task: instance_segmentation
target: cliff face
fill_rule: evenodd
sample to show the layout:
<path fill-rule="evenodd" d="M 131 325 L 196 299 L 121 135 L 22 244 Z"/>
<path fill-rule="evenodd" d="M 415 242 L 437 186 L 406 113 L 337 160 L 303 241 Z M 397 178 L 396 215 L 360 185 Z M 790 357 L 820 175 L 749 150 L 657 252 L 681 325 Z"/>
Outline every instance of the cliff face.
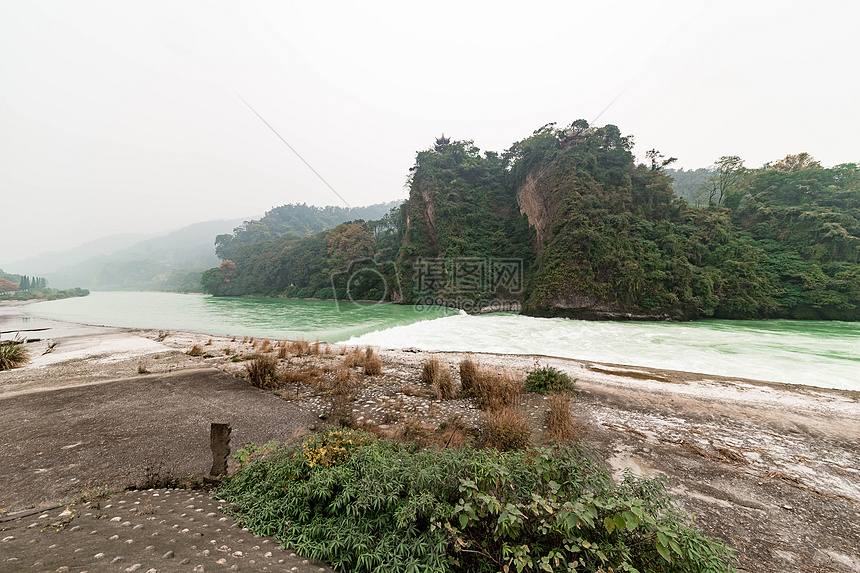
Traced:
<path fill-rule="evenodd" d="M 523 183 L 517 188 L 516 195 L 517 203 L 522 214 L 526 215 L 529 225 L 536 231 L 536 248 L 538 256 L 542 251 L 545 238 L 548 231 L 552 216 L 557 211 L 557 206 L 551 206 L 545 193 L 539 189 L 539 177 L 533 173 L 528 173 Z"/>

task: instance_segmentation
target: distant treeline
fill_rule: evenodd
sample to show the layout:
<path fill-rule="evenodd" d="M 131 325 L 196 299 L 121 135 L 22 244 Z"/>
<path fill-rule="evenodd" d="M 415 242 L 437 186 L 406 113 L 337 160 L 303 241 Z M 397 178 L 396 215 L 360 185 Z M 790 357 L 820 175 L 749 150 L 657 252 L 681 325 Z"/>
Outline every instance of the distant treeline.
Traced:
<path fill-rule="evenodd" d="M 548 124 L 501 154 L 479 151 L 471 142 L 440 139 L 431 149 L 419 153 L 410 175 L 410 200 L 376 219 L 359 219 L 305 238 L 291 233 L 272 240 L 255 240 L 278 232 L 261 221 L 246 225 L 219 242 L 220 267 L 204 272 L 203 287 L 215 295 L 263 295 L 418 302 L 431 300 L 473 310 L 495 300 L 516 300 L 532 315 L 595 318 L 693 319 L 702 317 L 860 319 L 860 171 L 855 163 L 825 168 L 807 154 L 791 155 L 760 168 L 748 169 L 738 156 L 721 157 L 711 168 L 689 171 L 668 169 L 673 160 L 652 149 L 643 164 L 635 161 L 630 140 L 616 126 L 592 127 L 580 120 L 563 129 Z M 515 261 L 520 275 L 493 276 L 494 269 L 511 270 Z"/>
<path fill-rule="evenodd" d="M 37 290 L 46 288 L 47 282 L 45 278 L 41 277 L 32 277 L 24 275 L 11 274 L 0 271 L 0 292 L 10 292 L 14 290 L 23 291 Z"/>
<path fill-rule="evenodd" d="M 20 301 L 37 300 L 41 301 L 54 300 L 76 297 L 81 297 L 89 295 L 89 291 L 85 289 L 77 288 L 62 290 L 50 288 L 42 288 L 37 290 L 10 292 L 5 292 L 0 291 L 0 300 L 9 300 Z"/>

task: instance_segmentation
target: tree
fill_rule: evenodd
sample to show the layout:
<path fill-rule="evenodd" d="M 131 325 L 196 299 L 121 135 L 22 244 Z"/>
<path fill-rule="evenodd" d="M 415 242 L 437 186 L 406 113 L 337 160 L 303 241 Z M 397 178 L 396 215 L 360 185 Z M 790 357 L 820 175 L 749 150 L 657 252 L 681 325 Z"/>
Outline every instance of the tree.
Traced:
<path fill-rule="evenodd" d="M 19 285 L 15 284 L 15 283 L 4 278 L 0 277 L 0 293 L 10 292 L 14 292 L 19 290 Z"/>
<path fill-rule="evenodd" d="M 806 152 L 794 155 L 790 154 L 776 163 L 767 167 L 770 169 L 783 172 L 795 172 L 810 169 L 821 169 L 822 165 L 809 154 Z"/>
<path fill-rule="evenodd" d="M 662 171 L 669 165 L 678 160 L 675 157 L 665 158 L 665 156 L 656 149 L 652 149 L 646 152 L 646 157 L 651 163 L 650 167 L 652 171 Z"/>
<path fill-rule="evenodd" d="M 707 196 L 707 205 L 712 206 L 721 204 L 727 192 L 733 190 L 742 179 L 746 171 L 743 165 L 743 160 L 738 156 L 721 156 L 711 168 L 712 174 L 699 190 L 699 196 Z"/>
<path fill-rule="evenodd" d="M 222 281 L 225 283 L 230 283 L 233 279 L 235 277 L 236 267 L 235 263 L 231 260 L 227 259 L 222 262 L 219 268 L 221 275 Z"/>

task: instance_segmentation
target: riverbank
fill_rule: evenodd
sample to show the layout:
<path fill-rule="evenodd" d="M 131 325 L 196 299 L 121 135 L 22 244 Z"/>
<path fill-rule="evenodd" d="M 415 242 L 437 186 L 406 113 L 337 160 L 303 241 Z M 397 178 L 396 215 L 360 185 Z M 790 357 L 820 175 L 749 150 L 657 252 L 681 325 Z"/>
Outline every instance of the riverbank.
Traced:
<path fill-rule="evenodd" d="M 513 355 L 473 354 L 473 358 L 488 366 L 525 373 L 536 365 L 555 366 L 577 379 L 578 392 L 570 410 L 583 429 L 582 441 L 599 449 L 614 471 L 666 476 L 671 491 L 704 532 L 721 537 L 737 549 L 744 570 L 817 571 L 860 571 L 854 548 L 860 546 L 860 446 L 855 422 L 860 418 L 860 393 L 578 360 Z M 49 321 L 40 341 L 29 344 L 33 361 L 22 369 L 0 372 L 0 424 L 9 430 L 0 441 L 0 507 L 7 510 L 71 499 L 97 487 L 121 488 L 144 479 L 155 464 L 174 475 L 201 475 L 208 471 L 208 422 L 226 420 L 234 424 L 233 451 L 246 441 L 284 440 L 311 430 L 332 414 L 331 397 L 314 390 L 313 375 L 329 378 L 344 359 L 341 346 L 324 344 L 304 355 L 294 350 L 279 366 L 295 380 L 274 393 L 251 388 L 243 379 L 246 363 L 232 357 L 263 352 L 265 341 L 181 332 L 92 327 Z M 438 401 L 419 381 L 421 364 L 432 355 L 449 364 L 455 375 L 462 353 L 434 353 L 382 348 L 383 375 L 362 379 L 348 406 L 355 422 L 383 433 L 409 428 L 424 432 L 454 416 L 479 428 L 485 415 L 466 400 Z M 534 427 L 533 440 L 543 440 L 544 397 L 525 394 L 520 408 Z M 0 307 L 0 324 L 21 320 L 25 307 Z M 197 345 L 201 356 L 185 354 Z"/>

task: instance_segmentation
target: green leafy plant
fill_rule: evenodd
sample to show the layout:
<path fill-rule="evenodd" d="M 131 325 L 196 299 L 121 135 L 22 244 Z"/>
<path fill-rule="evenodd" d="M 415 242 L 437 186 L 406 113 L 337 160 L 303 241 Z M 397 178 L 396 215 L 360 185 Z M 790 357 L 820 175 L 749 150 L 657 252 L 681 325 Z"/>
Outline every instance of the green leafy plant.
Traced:
<path fill-rule="evenodd" d="M 387 572 L 596 571 L 727 573 L 733 571 L 734 554 L 722 541 L 706 537 L 693 528 L 689 517 L 678 509 L 661 480 L 627 475 L 617 484 L 597 451 L 573 442 L 550 448 L 510 452 L 473 448 L 418 450 L 412 445 L 383 440 L 357 430 L 327 428 L 294 446 L 277 448 L 265 456 L 252 459 L 219 487 L 215 494 L 229 502 L 227 509 L 255 534 L 275 536 L 304 556 L 328 561 L 336 570 L 358 572 L 383 571 Z"/>
<path fill-rule="evenodd" d="M 19 367 L 26 363 L 29 357 L 28 351 L 22 344 L 17 341 L 8 341 L 0 345 L 0 371 Z"/>
<path fill-rule="evenodd" d="M 527 376 L 525 381 L 527 390 L 533 392 L 544 394 L 555 392 L 571 390 L 575 381 L 570 378 L 567 374 L 553 367 L 547 366 L 538 368 L 533 371 Z"/>

